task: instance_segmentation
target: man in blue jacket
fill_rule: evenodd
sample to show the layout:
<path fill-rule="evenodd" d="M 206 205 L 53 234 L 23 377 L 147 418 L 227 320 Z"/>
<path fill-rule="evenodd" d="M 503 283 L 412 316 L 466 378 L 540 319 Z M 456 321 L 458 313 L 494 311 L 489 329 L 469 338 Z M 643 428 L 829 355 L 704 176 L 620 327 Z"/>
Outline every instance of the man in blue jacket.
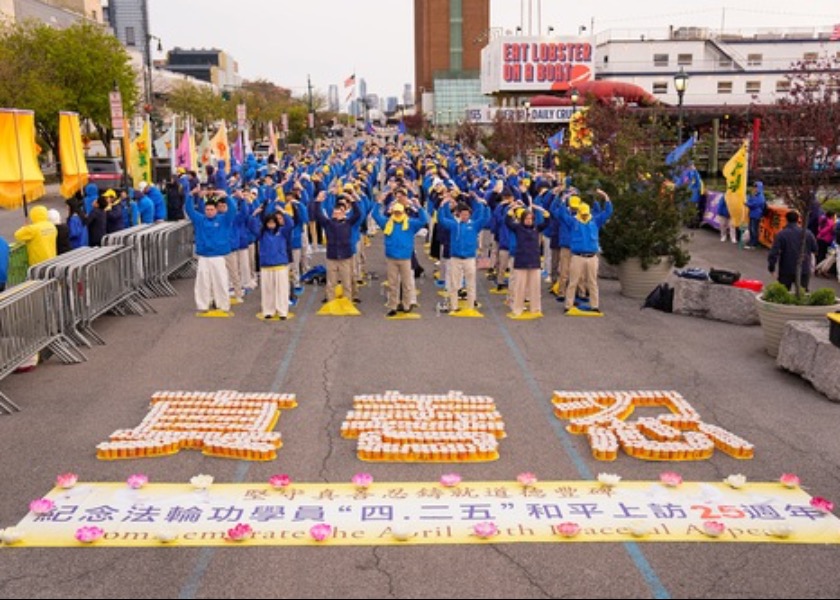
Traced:
<path fill-rule="evenodd" d="M 598 188 L 597 192 L 605 201 L 604 209 L 593 217 L 588 204 L 582 201 L 575 216 L 568 210 L 561 210 L 559 214 L 561 221 L 570 228 L 570 248 L 571 252 L 570 273 L 570 279 L 565 301 L 565 312 L 568 313 L 574 306 L 575 292 L 581 282 L 590 292 L 591 312 L 600 312 L 599 305 L 598 273 L 599 231 L 612 215 L 613 207 L 608 195 L 602 190 Z"/>
<path fill-rule="evenodd" d="M 451 310 L 455 310 L 458 306 L 458 293 L 462 279 L 466 280 L 467 296 L 467 310 L 475 308 L 476 292 L 476 258 L 478 246 L 478 237 L 481 230 L 490 220 L 490 211 L 483 199 L 476 200 L 476 215 L 468 203 L 457 203 L 451 197 L 448 202 L 444 202 L 441 206 L 438 213 L 441 226 L 448 230 L 450 235 L 451 254 L 448 277 L 449 305 Z M 453 217 L 451 206 L 455 206 L 455 216 Z"/>
<path fill-rule="evenodd" d="M 800 251 L 805 235 L 805 253 L 802 259 L 801 280 L 801 286 L 807 293 L 810 280 L 811 268 L 817 248 L 816 238 L 811 231 L 798 225 L 800 215 L 796 210 L 791 210 L 786 213 L 786 227 L 775 236 L 773 245 L 768 255 L 768 269 L 770 273 L 775 273 L 778 262 L 778 281 L 789 290 L 796 280 L 796 269 Z"/>
<path fill-rule="evenodd" d="M 331 301 L 335 299 L 335 288 L 338 282 L 341 282 L 346 293 L 353 296 L 353 260 L 352 231 L 353 225 L 361 219 L 361 213 L 356 206 L 355 200 L 351 201 L 348 218 L 348 208 L 346 199 L 340 199 L 334 206 L 331 217 L 327 215 L 323 208 L 323 203 L 326 198 L 326 191 L 321 191 L 316 198 L 316 219 L 326 233 L 327 241 L 327 270 L 326 301 Z M 358 298 L 353 297 L 353 301 L 357 302 Z"/>
<path fill-rule="evenodd" d="M 759 228 L 766 206 L 766 200 L 763 189 L 763 182 L 757 181 L 753 183 L 753 188 L 748 196 L 746 204 L 749 210 L 749 242 L 745 245 L 745 249 L 755 249 L 759 244 Z"/>
<path fill-rule="evenodd" d="M 225 312 L 230 312 L 229 281 L 224 257 L 231 252 L 231 230 L 237 214 L 237 208 L 235 204 L 230 205 L 225 213 L 221 214 L 217 211 L 216 202 L 228 202 L 224 195 L 215 200 L 205 197 L 204 214 L 198 213 L 191 198 L 185 204 L 185 209 L 195 228 L 196 252 L 198 256 L 198 265 L 195 286 L 195 298 L 198 311 L 208 312 L 212 301 L 216 308 Z"/>
<path fill-rule="evenodd" d="M 404 189 L 400 188 L 395 193 L 396 199 L 391 205 L 388 219 L 384 214 L 382 204 L 378 204 L 373 211 L 373 218 L 383 230 L 388 284 L 387 317 L 396 316 L 398 306 L 409 306 L 403 312 L 410 312 L 415 306 L 414 274 L 411 265 L 411 258 L 414 251 L 414 238 L 418 231 L 428 223 L 428 214 L 416 201 L 413 206 L 417 211 L 417 217 L 409 217 L 406 210 L 406 204 L 410 202 Z M 404 302 L 400 305 L 400 296 Z"/>

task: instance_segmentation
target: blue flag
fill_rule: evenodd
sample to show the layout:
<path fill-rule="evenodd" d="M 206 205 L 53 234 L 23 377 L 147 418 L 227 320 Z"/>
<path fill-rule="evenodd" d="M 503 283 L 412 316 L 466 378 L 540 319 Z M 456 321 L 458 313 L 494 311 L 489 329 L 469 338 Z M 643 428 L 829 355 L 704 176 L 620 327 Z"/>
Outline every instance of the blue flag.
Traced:
<path fill-rule="evenodd" d="M 365 133 L 369 135 L 374 135 L 377 133 L 376 132 L 371 122 L 367 122 L 365 126 Z"/>
<path fill-rule="evenodd" d="M 406 129 L 405 125 L 403 121 L 400 121 L 398 125 L 398 134 L 401 135 L 405 135 L 406 133 Z"/>
<path fill-rule="evenodd" d="M 693 147 L 696 141 L 696 137 L 691 136 L 688 140 L 670 152 L 666 157 L 665 164 L 668 166 L 675 164 L 681 157 Z"/>
<path fill-rule="evenodd" d="M 559 132 L 552 136 L 547 140 L 549 147 L 552 151 L 557 151 L 563 145 L 564 141 L 565 129 L 561 129 Z"/>

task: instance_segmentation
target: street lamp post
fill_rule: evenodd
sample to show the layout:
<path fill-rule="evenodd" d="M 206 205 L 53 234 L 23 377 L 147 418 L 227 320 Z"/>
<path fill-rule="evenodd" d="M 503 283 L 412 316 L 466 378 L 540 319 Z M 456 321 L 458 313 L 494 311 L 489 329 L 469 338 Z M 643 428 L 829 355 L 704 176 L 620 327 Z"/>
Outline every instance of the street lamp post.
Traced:
<path fill-rule="evenodd" d="M 573 110 L 573 114 L 576 113 L 576 109 L 580 96 L 578 91 L 575 87 L 570 90 L 570 98 L 572 105 Z"/>
<path fill-rule="evenodd" d="M 688 84 L 689 76 L 681 66 L 679 73 L 674 75 L 674 83 L 676 91 L 678 95 L 678 145 L 682 144 L 683 120 L 683 105 L 684 95 Z"/>

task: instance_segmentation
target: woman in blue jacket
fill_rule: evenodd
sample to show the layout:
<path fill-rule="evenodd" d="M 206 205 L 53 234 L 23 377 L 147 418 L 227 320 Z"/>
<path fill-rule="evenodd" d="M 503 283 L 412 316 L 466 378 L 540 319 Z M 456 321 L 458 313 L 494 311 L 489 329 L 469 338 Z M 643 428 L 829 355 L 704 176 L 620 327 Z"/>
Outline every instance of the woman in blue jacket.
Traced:
<path fill-rule="evenodd" d="M 262 222 L 260 218 L 264 206 L 259 206 L 248 220 L 248 228 L 257 238 L 259 247 L 261 302 L 263 316 L 266 320 L 277 315 L 282 321 L 288 318 L 290 290 L 289 266 L 290 258 L 291 233 L 295 223 L 294 217 L 282 212 L 268 214 Z"/>
<path fill-rule="evenodd" d="M 541 239 L 541 233 L 550 224 L 546 217 L 550 217 L 549 212 L 536 204 L 532 204 L 532 210 L 525 209 L 520 200 L 517 207 L 511 209 L 506 216 L 506 223 L 516 240 L 513 258 L 513 268 L 516 275 L 512 278 L 513 283 L 511 313 L 515 317 L 521 316 L 526 298 L 530 301 L 530 312 L 541 316 L 541 263 L 540 259 Z M 515 218 L 516 211 L 521 211 L 519 218 Z"/>

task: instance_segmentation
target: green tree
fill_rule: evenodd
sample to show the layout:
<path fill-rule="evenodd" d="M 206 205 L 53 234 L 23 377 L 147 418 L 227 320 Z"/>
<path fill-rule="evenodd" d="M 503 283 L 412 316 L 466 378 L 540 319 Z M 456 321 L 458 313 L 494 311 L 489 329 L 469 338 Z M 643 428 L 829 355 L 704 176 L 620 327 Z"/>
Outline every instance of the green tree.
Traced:
<path fill-rule="evenodd" d="M 79 23 L 61 31 L 42 23 L 30 22 L 0 25 L 0 105 L 34 110 L 38 132 L 44 143 L 57 153 L 58 135 L 58 112 L 62 110 L 79 112 L 81 118 L 91 122 L 106 142 L 106 148 L 110 147 L 110 112 L 108 95 L 115 83 L 122 94 L 124 110 L 128 117 L 133 113 L 139 92 L 129 55 L 114 36 L 102 27 L 88 22 Z"/>
<path fill-rule="evenodd" d="M 179 82 L 170 91 L 166 103 L 167 109 L 179 115 L 192 117 L 195 121 L 197 126 L 206 127 L 219 120 L 226 117 L 227 104 L 218 93 L 208 86 L 199 86 L 189 82 Z"/>

